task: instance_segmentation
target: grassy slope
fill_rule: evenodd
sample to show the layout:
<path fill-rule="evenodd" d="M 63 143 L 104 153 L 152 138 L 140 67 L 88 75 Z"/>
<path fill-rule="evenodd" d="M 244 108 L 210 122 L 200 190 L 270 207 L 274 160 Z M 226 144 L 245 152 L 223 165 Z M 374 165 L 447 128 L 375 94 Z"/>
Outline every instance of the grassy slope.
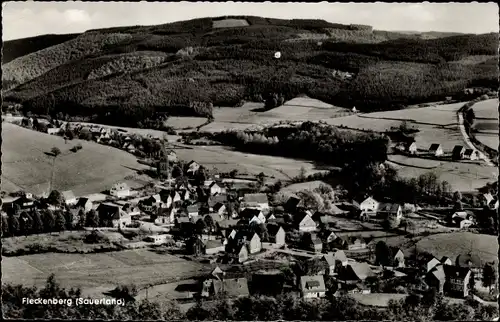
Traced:
<path fill-rule="evenodd" d="M 44 154 L 53 147 L 57 147 L 63 152 L 57 159 L 55 166 L 53 189 L 66 190 L 73 190 L 76 195 L 82 195 L 108 189 L 110 185 L 122 180 L 126 177 L 135 174 L 134 169 L 144 168 L 136 160 L 135 156 L 119 150 L 90 142 L 78 140 L 65 144 L 62 138 L 25 129 L 9 123 L 2 123 L 2 190 L 9 191 L 16 191 L 21 189 L 38 194 L 47 191 L 52 167 L 52 158 Z M 78 143 L 82 143 L 83 149 L 74 154 L 68 150 Z"/>
<path fill-rule="evenodd" d="M 192 101 L 212 102 L 216 105 L 234 106 L 243 99 L 251 100 L 254 94 L 264 94 L 269 91 L 282 92 L 289 99 L 301 93 L 342 106 L 364 102 L 372 108 L 387 101 L 396 102 L 431 100 L 455 93 L 475 81 L 496 79 L 494 58 L 474 64 L 458 64 L 450 62 L 472 55 L 495 55 L 497 51 L 495 43 L 496 35 L 463 35 L 439 39 L 421 40 L 412 35 L 400 35 L 401 39 L 395 33 L 369 32 L 322 21 L 286 20 L 246 17 L 250 27 L 212 29 L 214 18 L 206 18 L 155 26 L 123 27 L 87 32 L 75 39 L 16 59 L 3 66 L 4 74 L 3 79 L 18 82 L 32 82 L 4 94 L 8 101 L 24 101 L 29 110 L 45 113 L 47 108 L 71 114 L 93 113 L 106 107 L 116 110 L 124 110 L 126 105 L 133 109 L 151 112 L 160 107 L 179 104 L 186 106 Z M 331 72 L 336 69 L 358 72 L 358 77 L 351 83 L 333 77 Z M 305 34 L 326 35 L 332 39 L 319 44 L 314 40 L 288 42 Z M 164 61 L 161 55 L 171 55 L 190 46 L 195 48 L 191 53 L 186 50 Z M 272 58 L 276 49 L 283 53 L 279 61 Z M 352 44 L 338 43 L 339 39 Z"/>

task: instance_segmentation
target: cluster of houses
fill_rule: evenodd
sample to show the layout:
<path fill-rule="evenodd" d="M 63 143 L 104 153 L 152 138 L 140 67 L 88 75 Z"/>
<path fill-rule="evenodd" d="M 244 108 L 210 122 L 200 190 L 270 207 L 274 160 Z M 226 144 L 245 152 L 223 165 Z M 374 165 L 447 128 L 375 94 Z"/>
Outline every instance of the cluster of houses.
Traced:
<path fill-rule="evenodd" d="M 460 145 L 455 145 L 451 153 L 452 160 L 469 160 L 474 161 L 480 159 L 479 152 L 476 150 L 466 148 Z M 396 150 L 406 153 L 410 155 L 418 155 L 418 147 L 415 141 L 407 141 L 409 142 L 400 143 L 396 145 Z M 445 155 L 442 145 L 438 143 L 434 143 L 430 145 L 428 150 L 428 154 L 434 157 L 441 157 Z"/>

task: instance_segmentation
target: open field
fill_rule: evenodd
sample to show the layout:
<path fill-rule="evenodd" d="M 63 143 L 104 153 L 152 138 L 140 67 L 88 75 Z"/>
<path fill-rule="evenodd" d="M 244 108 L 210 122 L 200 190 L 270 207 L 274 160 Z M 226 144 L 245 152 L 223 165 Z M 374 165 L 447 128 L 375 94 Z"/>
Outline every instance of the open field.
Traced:
<path fill-rule="evenodd" d="M 369 306 L 382 307 L 387 307 L 390 300 L 394 300 L 397 301 L 401 299 L 406 298 L 407 294 L 385 293 L 379 293 L 365 294 L 358 293 L 354 294 L 349 295 L 359 303 L 363 305 Z"/>
<path fill-rule="evenodd" d="M 282 121 L 316 121 L 339 117 L 351 114 L 348 109 L 338 107 L 307 97 L 298 97 L 286 102 L 281 106 L 267 111 L 263 111 L 264 103 L 255 103 L 249 102 L 238 108 L 226 107 L 215 107 L 213 111 L 214 122 L 202 127 L 202 130 L 212 132 L 221 131 L 225 129 L 244 129 L 261 125 L 270 125 Z"/>
<path fill-rule="evenodd" d="M 179 279 L 189 278 L 205 271 L 200 264 L 182 259 L 168 254 L 158 254 L 151 250 L 142 249 L 138 250 L 130 250 L 110 253 L 88 254 L 59 254 L 55 253 L 41 254 L 13 257 L 4 257 L 2 261 L 3 282 L 17 284 L 42 286 L 49 274 L 54 273 L 57 280 L 64 287 L 79 287 L 85 290 L 85 294 L 98 296 L 103 289 L 110 290 L 119 284 L 134 284 L 139 288 L 152 285 L 165 283 Z"/>
<path fill-rule="evenodd" d="M 467 146 L 460 131 L 457 118 L 457 112 L 464 103 L 451 104 L 401 110 L 361 114 L 325 120 L 328 124 L 345 126 L 349 128 L 365 130 L 384 131 L 392 127 L 398 127 L 404 120 L 420 130 L 415 138 L 419 150 L 427 150 L 432 143 L 440 143 L 445 153 L 450 153 L 455 145 Z M 404 177 L 415 177 L 421 174 L 432 171 L 438 175 L 439 179 L 448 181 L 455 190 L 471 190 L 483 186 L 486 182 L 493 181 L 497 176 L 497 169 L 489 166 L 482 161 L 472 162 L 451 162 L 409 157 L 398 155 L 389 155 L 390 164 L 397 168 L 400 175 Z"/>
<path fill-rule="evenodd" d="M 445 256 L 455 260 L 458 255 L 467 253 L 471 251 L 479 256 L 482 263 L 494 261 L 498 263 L 498 245 L 497 238 L 494 236 L 481 234 L 476 234 L 468 232 L 456 232 L 454 233 L 447 233 L 431 235 L 420 239 L 417 244 L 417 249 L 420 251 L 426 251 L 431 253 L 438 258 Z"/>
<path fill-rule="evenodd" d="M 466 161 L 458 162 L 434 160 L 415 157 L 409 157 L 401 155 L 390 155 L 389 158 L 391 165 L 397 169 L 400 176 L 410 178 L 418 176 L 425 173 L 432 172 L 436 174 L 440 180 L 448 181 L 451 185 L 453 190 L 470 191 L 482 187 L 487 183 L 495 180 L 498 175 L 498 169 L 487 165 L 483 162 L 479 161 Z"/>
<path fill-rule="evenodd" d="M 498 150 L 499 144 L 499 139 L 498 135 L 499 131 L 498 110 L 498 99 L 492 99 L 479 102 L 472 106 L 475 113 L 476 119 L 474 123 L 473 128 L 479 132 L 474 135 L 479 141 L 493 149 Z"/>
<path fill-rule="evenodd" d="M 214 167 L 223 172 L 229 172 L 234 169 L 238 169 L 240 173 L 258 174 L 262 172 L 268 176 L 273 176 L 278 179 L 289 179 L 298 175 L 302 166 L 308 172 L 313 173 L 320 170 L 312 161 L 298 160 L 274 156 L 260 155 L 234 151 L 229 148 L 221 146 L 186 146 L 184 148 L 178 148 L 174 149 L 179 159 L 187 161 L 193 160 L 203 165 L 209 169 Z M 178 147 L 184 147 L 179 143 Z"/>
<path fill-rule="evenodd" d="M 29 251 L 30 248 L 39 246 L 43 248 L 50 249 L 54 248 L 61 251 L 74 252 L 80 251 L 91 252 L 103 246 L 106 247 L 112 247 L 111 241 L 122 241 L 125 239 L 120 233 L 114 233 L 114 237 L 109 233 L 104 233 L 104 235 L 109 236 L 106 241 L 95 244 L 90 244 L 84 243 L 84 239 L 88 232 L 82 231 L 67 231 L 55 234 L 49 234 L 51 233 L 25 236 L 2 238 L 2 254 L 7 255 L 21 251 Z"/>
<path fill-rule="evenodd" d="M 322 185 L 329 186 L 329 185 L 320 180 L 314 180 L 316 181 L 311 181 L 299 183 L 292 184 L 283 188 L 282 190 L 285 191 L 295 193 L 304 190 L 313 190 L 320 187 Z"/>
<path fill-rule="evenodd" d="M 176 130 L 189 129 L 193 129 L 204 124 L 207 120 L 207 118 L 199 117 L 169 117 L 166 123 L 167 126 L 170 126 Z"/>
<path fill-rule="evenodd" d="M 54 178 L 52 189 L 65 190 L 73 190 L 76 196 L 107 190 L 112 184 L 136 176 L 138 181 L 146 180 L 146 178 L 137 177 L 136 170 L 146 168 L 139 164 L 134 156 L 126 152 L 117 149 L 87 141 L 77 140 L 70 141 L 66 144 L 61 137 L 45 134 L 27 129 L 8 123 L 3 123 L 2 168 L 2 190 L 9 192 L 22 189 L 37 194 L 48 192 L 52 168 L 53 157 L 46 155 L 53 147 L 58 147 L 63 153 L 56 158 L 54 170 Z M 68 151 L 79 142 L 84 148 L 76 153 Z"/>

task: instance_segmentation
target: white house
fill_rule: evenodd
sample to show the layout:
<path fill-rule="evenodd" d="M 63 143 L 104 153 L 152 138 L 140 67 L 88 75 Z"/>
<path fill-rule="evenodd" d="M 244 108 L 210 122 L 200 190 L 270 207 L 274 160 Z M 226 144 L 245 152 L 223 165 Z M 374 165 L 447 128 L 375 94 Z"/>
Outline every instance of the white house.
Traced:
<path fill-rule="evenodd" d="M 160 245 L 165 243 L 169 240 L 172 239 L 172 235 L 166 234 L 159 234 L 157 235 L 151 235 L 146 237 L 145 240 L 149 242 L 151 242 L 157 245 Z"/>
<path fill-rule="evenodd" d="M 300 286 L 303 299 L 308 299 L 321 298 L 325 296 L 326 292 L 326 288 L 323 276 L 321 275 L 317 275 L 313 276 L 300 276 Z"/>
<path fill-rule="evenodd" d="M 89 212 L 93 208 L 93 204 L 91 200 L 87 198 L 79 198 L 79 199 L 76 206 L 79 207 L 81 207 L 85 213 Z"/>
<path fill-rule="evenodd" d="M 122 198 L 130 196 L 130 189 L 126 183 L 117 183 L 113 185 L 110 190 L 110 195 L 113 196 L 120 198 Z"/>
<path fill-rule="evenodd" d="M 379 207 L 379 202 L 374 199 L 375 198 L 369 197 L 365 199 L 360 201 L 354 201 L 354 204 L 357 205 L 362 212 L 368 212 L 375 213 Z"/>
<path fill-rule="evenodd" d="M 431 145 L 429 149 L 429 153 L 435 156 L 441 156 L 445 153 L 444 152 L 441 145 L 436 143 Z"/>
<path fill-rule="evenodd" d="M 209 187 L 211 196 L 212 195 L 215 195 L 225 193 L 225 188 L 221 186 L 216 182 L 212 182 Z"/>
<path fill-rule="evenodd" d="M 316 223 L 309 214 L 306 214 L 299 223 L 299 231 L 304 232 L 308 232 L 315 231 L 317 227 L 316 228 Z"/>

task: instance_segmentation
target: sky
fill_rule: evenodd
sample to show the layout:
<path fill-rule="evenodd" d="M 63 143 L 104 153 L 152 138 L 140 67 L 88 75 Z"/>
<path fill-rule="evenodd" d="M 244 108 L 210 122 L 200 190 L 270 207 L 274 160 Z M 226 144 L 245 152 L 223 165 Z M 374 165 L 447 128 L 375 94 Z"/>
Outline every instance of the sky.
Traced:
<path fill-rule="evenodd" d="M 287 19 L 322 19 L 334 23 L 371 25 L 375 29 L 393 31 L 435 31 L 469 33 L 478 33 L 499 32 L 499 11 L 497 3 L 430 3 L 426 2 L 420 3 L 276 3 L 267 2 L 251 3 L 220 2 L 216 3 L 202 2 L 178 2 L 174 3 L 162 2 L 81 2 L 74 1 L 60 2 L 44 2 L 25 1 L 21 2 L 2 2 L 3 41 L 47 34 L 77 33 L 92 29 L 123 26 L 144 25 L 152 25 L 203 17 L 212 17 L 230 15 L 248 15 Z"/>

